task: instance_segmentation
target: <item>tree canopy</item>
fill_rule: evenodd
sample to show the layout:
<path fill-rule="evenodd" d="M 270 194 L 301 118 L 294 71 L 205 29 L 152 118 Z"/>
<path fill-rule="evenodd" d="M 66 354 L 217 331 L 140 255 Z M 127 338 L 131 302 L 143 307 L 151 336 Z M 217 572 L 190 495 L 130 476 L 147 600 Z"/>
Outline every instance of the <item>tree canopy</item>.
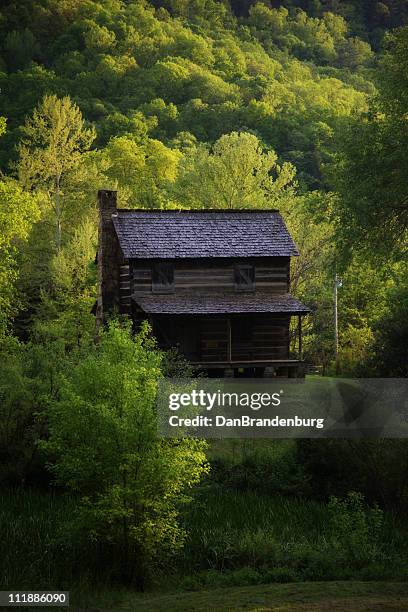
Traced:
<path fill-rule="evenodd" d="M 381 290 L 381 304 L 386 303 L 388 291 L 401 273 L 398 262 L 405 259 L 406 229 L 406 29 L 386 34 L 389 28 L 406 23 L 404 3 L 308 2 L 289 0 L 268 6 L 265 2 L 166 1 L 78 0 L 6 3 L 0 23 L 0 113 L 7 118 L 7 131 L 0 141 L 0 166 L 5 173 L 18 177 L 19 185 L 8 180 L 7 186 L 36 194 L 39 210 L 19 257 L 19 273 L 9 276 L 9 285 L 21 304 L 12 308 L 16 333 L 23 335 L 52 317 L 76 343 L 85 332 L 88 308 L 95 294 L 95 272 L 91 262 L 96 236 L 95 193 L 99 187 L 117 189 L 121 206 L 154 208 L 225 207 L 280 207 L 303 254 L 291 270 L 295 289 L 306 302 L 316 305 L 316 312 L 306 331 L 305 350 L 310 358 L 329 362 L 333 355 L 331 289 L 335 268 L 345 267 L 353 287 L 344 286 L 340 325 L 346 346 L 369 346 L 375 325 L 367 299 L 362 301 L 364 313 L 359 319 L 348 305 L 363 278 L 355 271 L 362 266 Z M 382 251 L 381 268 L 371 272 L 365 256 Z"/>

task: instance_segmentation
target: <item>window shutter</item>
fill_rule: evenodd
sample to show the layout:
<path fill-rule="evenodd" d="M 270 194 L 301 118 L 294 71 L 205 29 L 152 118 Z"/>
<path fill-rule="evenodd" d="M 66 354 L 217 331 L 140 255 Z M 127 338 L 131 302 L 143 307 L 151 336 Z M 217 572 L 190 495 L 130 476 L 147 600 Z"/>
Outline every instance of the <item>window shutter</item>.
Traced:
<path fill-rule="evenodd" d="M 235 286 L 238 291 L 253 291 L 255 287 L 255 270 L 253 265 L 247 264 L 237 264 L 234 271 L 235 279 Z"/>
<path fill-rule="evenodd" d="M 174 268 L 172 264 L 165 262 L 160 262 L 153 265 L 152 270 L 152 291 L 159 293 L 170 293 L 174 291 Z"/>

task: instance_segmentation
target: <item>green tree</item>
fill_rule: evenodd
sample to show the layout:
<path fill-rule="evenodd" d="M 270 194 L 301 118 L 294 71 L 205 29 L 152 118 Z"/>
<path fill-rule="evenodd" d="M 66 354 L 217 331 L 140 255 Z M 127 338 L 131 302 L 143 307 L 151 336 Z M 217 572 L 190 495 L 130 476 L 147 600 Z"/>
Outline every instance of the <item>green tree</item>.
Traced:
<path fill-rule="evenodd" d="M 10 70 L 16 70 L 24 68 L 33 58 L 39 55 L 39 46 L 32 32 L 27 28 L 23 29 L 25 30 L 19 31 L 14 30 L 7 35 L 4 43 L 6 59 Z"/>
<path fill-rule="evenodd" d="M 375 337 L 372 350 L 373 354 L 368 364 L 375 373 L 383 376 L 408 377 L 408 292 L 407 269 L 405 265 L 401 277 L 392 288 L 387 291 L 387 300 L 385 308 L 373 326 Z"/>
<path fill-rule="evenodd" d="M 386 257 L 406 257 L 406 242 L 408 226 L 408 158 L 406 144 L 408 136 L 408 126 L 406 118 L 408 98 L 408 81 L 407 77 L 408 63 L 408 26 L 390 37 L 388 50 L 382 62 L 379 77 L 379 94 L 372 102 L 369 112 L 341 126 L 335 164 L 330 167 L 330 179 L 341 195 L 336 213 L 339 239 L 345 252 L 357 248 L 365 251 L 370 258 L 377 257 L 379 253 Z"/>
<path fill-rule="evenodd" d="M 139 144 L 133 139 L 128 136 L 118 136 L 111 139 L 101 154 L 101 161 L 104 173 L 111 185 L 119 190 L 119 198 L 122 204 L 132 207 L 140 206 L 150 208 L 159 208 L 165 206 L 168 201 L 168 192 L 176 179 L 181 153 L 177 150 L 168 148 L 159 140 L 147 139 L 143 144 Z"/>
<path fill-rule="evenodd" d="M 293 197 L 295 185 L 294 181 L 295 171 L 292 165 L 288 163 L 278 164 L 276 152 L 265 150 L 260 141 L 254 134 L 233 132 L 220 137 L 211 149 L 203 146 L 196 147 L 180 164 L 180 173 L 176 188 L 179 199 L 187 205 L 194 207 L 225 208 L 267 207 L 282 205 Z"/>
<path fill-rule="evenodd" d="M 20 304 L 16 291 L 16 283 L 18 276 L 18 265 L 19 255 L 22 246 L 29 236 L 32 226 L 40 217 L 39 203 L 36 197 L 31 194 L 24 192 L 16 182 L 10 179 L 0 180 L 0 336 L 4 335 L 11 318 L 17 314 Z"/>
<path fill-rule="evenodd" d="M 72 237 L 50 261 L 49 272 L 53 282 L 52 290 L 48 291 L 43 290 L 41 294 L 41 302 L 37 310 L 33 324 L 33 333 L 37 334 L 47 328 L 47 336 L 57 338 L 64 341 L 67 350 L 85 345 L 91 341 L 94 336 L 95 328 L 95 322 L 92 307 L 96 300 L 96 267 L 94 261 L 97 244 L 97 229 L 94 219 L 86 219 L 77 226 Z"/>
<path fill-rule="evenodd" d="M 366 42 L 356 37 L 352 37 L 345 40 L 343 43 L 339 45 L 339 50 L 338 65 L 342 67 L 344 66 L 355 69 L 368 63 L 373 57 L 373 53 L 370 45 Z"/>
<path fill-rule="evenodd" d="M 27 119 L 23 128 L 23 137 L 19 146 L 19 157 L 18 170 L 20 180 L 24 187 L 38 190 L 45 193 L 50 200 L 55 220 L 55 243 L 58 252 L 62 245 L 62 229 L 66 208 L 70 204 L 65 197 L 66 183 L 67 178 L 72 171 L 80 165 L 82 154 L 88 150 L 95 136 L 94 129 L 85 127 L 84 119 L 77 105 L 71 102 L 69 96 L 60 99 L 53 95 L 44 97 L 42 101 L 31 117 Z"/>
<path fill-rule="evenodd" d="M 188 500 L 187 490 L 197 482 L 206 470 L 205 443 L 194 439 L 163 440 L 157 436 L 155 405 L 158 378 L 161 374 L 161 354 L 156 350 L 146 325 L 135 338 L 128 330 L 113 323 L 101 333 L 100 341 L 66 374 L 57 400 L 51 401 L 48 409 L 49 438 L 43 445 L 49 455 L 55 480 L 78 496 L 78 510 L 71 527 L 76 533 L 114 547 L 121 553 L 123 560 L 123 578 L 129 581 L 142 580 L 148 563 L 175 551 L 182 545 L 184 534 L 178 522 L 179 505 Z"/>

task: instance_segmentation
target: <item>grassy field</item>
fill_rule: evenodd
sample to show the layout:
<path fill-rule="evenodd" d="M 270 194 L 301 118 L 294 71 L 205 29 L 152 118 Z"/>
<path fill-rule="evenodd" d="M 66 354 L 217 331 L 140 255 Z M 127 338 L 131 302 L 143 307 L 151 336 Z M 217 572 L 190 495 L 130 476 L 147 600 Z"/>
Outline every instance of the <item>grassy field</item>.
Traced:
<path fill-rule="evenodd" d="M 396 611 L 405 612 L 408 608 L 408 584 L 387 582 L 317 582 L 290 584 L 249 586 L 202 591 L 195 593 L 178 593 L 158 595 L 136 595 L 129 593 L 111 593 L 105 600 L 101 599 L 94 602 L 88 601 L 83 609 L 104 612 L 110 610 L 126 612 L 228 612 L 244 610 L 248 612 L 265 612 L 269 610 L 279 612 L 299 611 L 378 612 Z"/>

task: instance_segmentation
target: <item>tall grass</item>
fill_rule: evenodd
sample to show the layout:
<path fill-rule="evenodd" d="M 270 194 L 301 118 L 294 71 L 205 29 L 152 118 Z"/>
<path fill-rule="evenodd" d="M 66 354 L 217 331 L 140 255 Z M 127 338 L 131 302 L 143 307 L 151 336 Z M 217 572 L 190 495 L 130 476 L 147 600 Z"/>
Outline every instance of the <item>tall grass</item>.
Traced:
<path fill-rule="evenodd" d="M 1 544 L 0 567 L 0 588 L 9 590 L 35 589 L 69 589 L 74 584 L 78 585 L 101 581 L 109 581 L 115 577 L 115 571 L 119 564 L 119 553 L 113 549 L 103 548 L 96 543 L 71 540 L 67 539 L 64 529 L 65 522 L 75 513 L 75 499 L 69 496 L 26 490 L 7 490 L 0 493 L 0 538 Z"/>
<path fill-rule="evenodd" d="M 339 533 L 336 526 L 339 522 L 328 505 L 302 498 L 263 495 L 249 491 L 236 491 L 210 487 L 200 493 L 184 520 L 188 538 L 181 561 L 184 568 L 193 568 L 198 572 L 207 568 L 223 572 L 249 570 L 249 581 L 260 580 L 313 580 L 357 578 L 376 579 L 406 575 L 403 558 L 407 559 L 406 535 L 391 515 L 383 516 L 381 533 L 371 531 L 365 517 L 365 511 L 360 508 L 360 522 L 353 520 L 353 516 L 358 510 L 342 505 L 335 506 L 335 512 L 344 514 L 340 519 L 349 520 L 350 531 Z M 357 545 L 361 548 L 357 556 L 351 546 Z"/>
<path fill-rule="evenodd" d="M 63 518 L 70 512 L 70 500 L 51 495 L 47 495 L 29 491 L 6 491 L 1 493 L 0 500 L 0 530 L 2 546 L 0 582 L 3 588 L 15 589 L 31 588 L 35 583 L 40 588 L 48 587 L 58 580 L 61 563 L 61 557 L 64 553 L 58 545 L 58 526 Z"/>
<path fill-rule="evenodd" d="M 385 515 L 379 535 L 371 534 L 362 516 L 349 521 L 352 533 L 348 537 L 347 528 L 339 535 L 333 532 L 333 522 L 329 507 L 316 501 L 276 495 L 263 495 L 258 492 L 229 490 L 224 487 L 211 485 L 198 491 L 193 502 L 181 519 L 187 534 L 185 546 L 175 561 L 177 575 L 182 577 L 181 586 L 187 588 L 228 584 L 251 584 L 259 582 L 360 578 L 365 579 L 402 578 L 406 576 L 407 542 L 406 533 L 391 515 Z M 75 511 L 75 499 L 67 496 L 23 490 L 0 492 L 0 588 L 4 590 L 47 589 L 85 590 L 92 585 L 117 583 L 120 564 L 120 551 L 86 541 L 68 541 L 62 525 Z M 347 526 L 348 510 L 338 506 L 343 513 L 337 523 Z M 356 555 L 352 548 L 356 545 L 364 551 Z M 353 525 L 361 525 L 361 533 L 356 534 Z M 170 575 L 159 580 L 175 580 Z M 371 556 L 364 554 L 366 547 Z"/>
<path fill-rule="evenodd" d="M 303 465 L 298 461 L 296 440 L 273 440 L 251 439 L 249 440 L 226 440 L 212 441 L 209 448 L 209 457 L 211 464 L 211 480 L 228 488 L 256 490 L 258 493 L 265 494 L 279 493 L 287 495 L 294 495 L 303 496 L 308 494 L 309 490 L 308 476 L 304 472 Z"/>

